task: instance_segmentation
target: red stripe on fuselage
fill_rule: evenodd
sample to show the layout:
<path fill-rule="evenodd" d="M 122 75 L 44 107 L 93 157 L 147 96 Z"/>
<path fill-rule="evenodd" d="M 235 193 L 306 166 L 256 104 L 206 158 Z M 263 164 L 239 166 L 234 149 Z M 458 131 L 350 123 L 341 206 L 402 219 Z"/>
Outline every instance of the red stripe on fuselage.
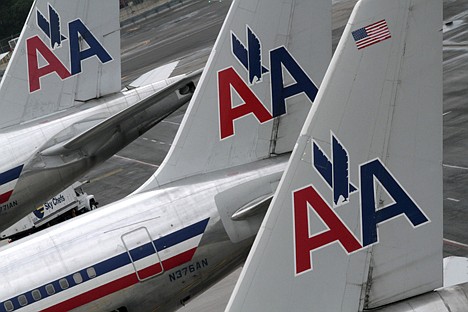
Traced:
<path fill-rule="evenodd" d="M 143 280 L 153 276 L 161 273 L 162 271 L 162 267 L 159 263 L 154 265 L 153 265 L 146 268 L 138 271 L 138 275 L 141 281 L 142 280 Z"/>
<path fill-rule="evenodd" d="M 74 297 L 43 310 L 45 312 L 55 312 L 68 311 L 104 297 L 113 293 L 129 287 L 138 283 L 138 279 L 135 273 L 133 273 L 78 295 Z M 169 270 L 174 268 L 191 260 L 197 248 L 194 248 L 168 259 L 164 260 L 162 263 L 165 270 Z M 143 279 L 153 276 L 162 272 L 162 269 L 160 263 L 159 263 L 138 271 L 140 278 Z"/>
<path fill-rule="evenodd" d="M 2 204 L 8 201 L 11 196 L 13 192 L 13 190 L 9 191 L 3 194 L 0 194 L 0 204 Z"/>

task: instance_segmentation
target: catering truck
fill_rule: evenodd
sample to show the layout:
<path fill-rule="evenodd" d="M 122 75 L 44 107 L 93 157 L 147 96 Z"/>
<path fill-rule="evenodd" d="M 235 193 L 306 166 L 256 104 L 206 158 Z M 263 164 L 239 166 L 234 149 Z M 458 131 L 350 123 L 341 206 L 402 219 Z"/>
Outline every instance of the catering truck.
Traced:
<path fill-rule="evenodd" d="M 69 187 L 42 205 L 38 207 L 31 213 L 4 231 L 0 233 L 0 240 L 7 239 L 12 241 L 26 236 L 84 213 L 96 209 L 98 204 L 93 195 L 89 195 L 83 191 L 82 186 L 85 182 L 76 182 Z"/>

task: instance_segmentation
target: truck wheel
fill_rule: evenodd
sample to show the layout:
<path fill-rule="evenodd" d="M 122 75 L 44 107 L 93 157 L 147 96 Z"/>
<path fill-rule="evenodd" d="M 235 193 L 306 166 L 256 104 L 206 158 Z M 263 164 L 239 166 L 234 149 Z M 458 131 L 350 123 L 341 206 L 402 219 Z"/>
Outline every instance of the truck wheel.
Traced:
<path fill-rule="evenodd" d="M 90 203 L 90 209 L 93 210 L 97 209 L 97 207 L 98 203 L 93 200 L 91 200 Z"/>

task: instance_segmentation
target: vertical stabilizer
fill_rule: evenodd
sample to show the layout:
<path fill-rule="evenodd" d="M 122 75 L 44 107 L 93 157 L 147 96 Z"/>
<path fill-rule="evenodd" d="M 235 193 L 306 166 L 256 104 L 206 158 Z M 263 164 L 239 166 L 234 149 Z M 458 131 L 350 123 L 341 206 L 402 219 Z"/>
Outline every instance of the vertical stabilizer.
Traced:
<path fill-rule="evenodd" d="M 307 119 L 289 164 L 266 216 L 226 311 L 345 311 L 354 312 L 395 302 L 442 286 L 442 166 L 442 3 L 438 0 L 360 0 L 354 10 L 317 96 L 316 104 Z"/>
<path fill-rule="evenodd" d="M 77 0 L 35 0 L 0 86 L 0 128 L 24 122 L 71 107 L 77 101 L 81 102 L 115 92 L 120 91 L 120 39 L 119 8 L 117 0 L 105 1 Z"/>
<path fill-rule="evenodd" d="M 324 75 L 331 56 L 331 0 L 310 0 L 235 0 L 231 7 L 177 135 L 167 157 L 155 175 L 141 189 L 160 185 L 199 173 L 204 173 L 250 162 L 291 151 L 296 141 L 303 123 L 316 95 L 317 89 Z"/>

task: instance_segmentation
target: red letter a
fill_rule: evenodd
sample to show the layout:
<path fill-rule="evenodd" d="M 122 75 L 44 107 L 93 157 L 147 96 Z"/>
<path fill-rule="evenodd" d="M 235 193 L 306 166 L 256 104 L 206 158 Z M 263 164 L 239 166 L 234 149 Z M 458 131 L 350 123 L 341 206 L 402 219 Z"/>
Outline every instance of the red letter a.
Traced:
<path fill-rule="evenodd" d="M 40 78 L 51 73 L 55 72 L 62 79 L 66 79 L 71 75 L 70 73 L 61 62 L 50 50 L 37 35 L 33 37 L 29 38 L 26 40 L 27 52 L 28 70 L 29 76 L 29 91 L 32 92 L 36 91 L 40 89 Z M 40 68 L 38 64 L 38 57 L 37 52 L 39 52 L 48 64 Z"/>
<path fill-rule="evenodd" d="M 249 88 L 232 67 L 223 70 L 218 73 L 219 110 L 220 118 L 220 124 L 221 140 L 234 134 L 234 120 L 251 113 L 255 116 L 260 123 L 262 123 L 272 119 L 272 116 L 256 96 Z M 231 85 L 237 93 L 245 102 L 242 104 L 232 108 Z"/>
<path fill-rule="evenodd" d="M 310 252 L 338 240 L 348 253 L 350 253 L 363 247 L 341 221 L 335 213 L 325 202 L 312 186 L 309 186 L 293 193 L 294 203 L 293 211 L 294 215 L 295 245 L 296 275 L 312 269 L 311 258 Z M 309 228 L 308 205 L 309 203 L 329 229 L 312 237 L 309 236 Z"/>

